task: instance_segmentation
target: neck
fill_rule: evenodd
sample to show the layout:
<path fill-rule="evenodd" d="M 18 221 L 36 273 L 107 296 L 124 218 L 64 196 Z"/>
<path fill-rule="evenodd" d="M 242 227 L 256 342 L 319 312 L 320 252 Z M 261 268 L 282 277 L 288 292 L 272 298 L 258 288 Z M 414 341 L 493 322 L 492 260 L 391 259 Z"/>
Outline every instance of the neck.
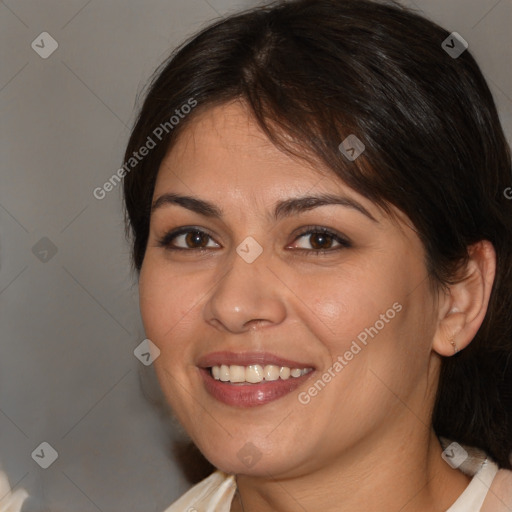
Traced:
<path fill-rule="evenodd" d="M 237 475 L 238 496 L 233 499 L 232 512 L 282 512 L 292 510 L 321 510 L 325 512 L 359 512 L 363 509 L 367 512 L 424 512 L 445 511 L 452 505 L 468 485 L 470 478 L 459 471 L 451 468 L 441 457 L 442 449 L 433 431 L 419 429 L 417 422 L 409 437 L 402 432 L 395 439 L 383 446 L 382 439 L 370 450 L 367 444 L 355 448 L 334 462 L 296 478 L 266 478 Z"/>

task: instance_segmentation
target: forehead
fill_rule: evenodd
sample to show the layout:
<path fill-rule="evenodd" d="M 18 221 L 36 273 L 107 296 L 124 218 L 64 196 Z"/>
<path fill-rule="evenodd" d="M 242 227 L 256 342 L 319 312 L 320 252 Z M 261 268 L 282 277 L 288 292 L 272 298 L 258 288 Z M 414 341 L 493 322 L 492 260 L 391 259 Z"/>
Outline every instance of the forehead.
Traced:
<path fill-rule="evenodd" d="M 262 130 L 244 103 L 236 101 L 228 104 L 210 107 L 196 112 L 190 122 L 183 130 L 161 163 L 157 177 L 153 198 L 172 192 L 200 197 L 214 204 L 225 205 L 226 212 L 232 208 L 242 214 L 242 210 L 252 209 L 256 211 L 267 210 L 284 198 L 325 194 L 334 194 L 357 200 L 377 220 L 389 220 L 411 226 L 411 221 L 401 212 L 392 205 L 393 218 L 389 219 L 389 213 L 347 185 L 330 169 L 318 159 L 317 163 L 295 156 L 276 147 Z"/>
<path fill-rule="evenodd" d="M 267 175 L 271 175 L 277 180 L 280 175 L 297 179 L 309 178 L 316 182 L 322 177 L 330 177 L 335 182 L 336 176 L 320 165 L 314 166 L 277 148 L 262 131 L 244 104 L 240 102 L 233 102 L 228 104 L 209 108 L 196 114 L 193 119 L 183 130 L 161 163 L 158 179 L 172 178 L 173 172 L 175 180 L 178 176 L 194 180 L 196 176 L 210 174 L 215 175 L 216 180 L 228 181 L 243 175 L 245 179 L 257 182 L 263 179 Z"/>
<path fill-rule="evenodd" d="M 183 130 L 161 163 L 157 179 L 155 190 L 174 184 L 182 186 L 187 185 L 198 190 L 210 189 L 213 181 L 217 188 L 224 186 L 241 187 L 245 184 L 246 188 L 255 191 L 263 187 L 268 193 L 270 187 L 281 187 L 286 186 L 291 189 L 315 186 L 321 182 L 328 182 L 327 190 L 343 189 L 343 182 L 322 164 L 314 165 L 279 149 L 268 139 L 243 103 L 233 102 L 229 104 L 209 108 L 196 114 L 194 118 Z"/>

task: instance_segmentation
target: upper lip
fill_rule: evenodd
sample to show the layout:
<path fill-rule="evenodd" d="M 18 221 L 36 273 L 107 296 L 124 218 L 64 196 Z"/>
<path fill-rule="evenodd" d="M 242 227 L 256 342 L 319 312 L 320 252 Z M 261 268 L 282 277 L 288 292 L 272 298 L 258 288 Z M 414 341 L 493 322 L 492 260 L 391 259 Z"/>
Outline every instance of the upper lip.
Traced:
<path fill-rule="evenodd" d="M 278 356 L 267 352 L 236 352 L 220 351 L 205 355 L 198 360 L 197 365 L 202 368 L 209 368 L 213 366 L 230 365 L 235 365 L 246 366 L 255 364 L 259 364 L 263 366 L 268 365 L 285 366 L 285 367 L 302 369 L 307 368 L 314 368 L 312 364 L 296 361 Z"/>

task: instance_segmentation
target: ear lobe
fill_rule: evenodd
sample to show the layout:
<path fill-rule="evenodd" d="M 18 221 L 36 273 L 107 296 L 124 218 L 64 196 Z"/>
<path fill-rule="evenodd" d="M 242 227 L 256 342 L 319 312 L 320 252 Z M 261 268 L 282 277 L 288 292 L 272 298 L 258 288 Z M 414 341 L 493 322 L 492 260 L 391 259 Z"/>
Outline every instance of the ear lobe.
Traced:
<path fill-rule="evenodd" d="M 457 353 L 463 348 L 458 338 L 461 333 L 464 329 L 467 323 L 467 317 L 465 313 L 455 311 L 452 313 L 450 312 L 439 324 L 434 340 L 433 347 L 436 352 L 443 356 L 451 356 Z"/>
<path fill-rule="evenodd" d="M 458 282 L 448 287 L 448 292 L 443 302 L 445 307 L 440 307 L 438 325 L 434 335 L 432 348 L 439 354 L 445 356 L 451 356 L 467 347 L 475 336 L 483 321 L 487 310 L 496 268 L 496 256 L 492 244 L 486 239 L 468 247 L 469 260 L 464 270 L 464 278 Z"/>

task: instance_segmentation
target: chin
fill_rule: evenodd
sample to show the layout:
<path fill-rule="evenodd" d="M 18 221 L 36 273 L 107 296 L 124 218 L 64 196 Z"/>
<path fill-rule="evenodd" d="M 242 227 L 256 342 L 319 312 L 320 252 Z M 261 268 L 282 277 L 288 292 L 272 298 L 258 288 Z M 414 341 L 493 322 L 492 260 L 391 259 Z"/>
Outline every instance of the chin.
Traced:
<path fill-rule="evenodd" d="M 304 467 L 297 458 L 304 459 L 305 457 L 300 456 L 295 448 L 290 447 L 287 449 L 281 445 L 280 451 L 272 445 L 267 445 L 264 451 L 259 449 L 256 444 L 245 440 L 240 443 L 230 443 L 229 446 L 223 446 L 222 449 L 213 450 L 214 443 L 209 443 L 205 450 L 201 449 L 202 453 L 213 466 L 226 473 L 268 478 L 269 476 L 273 478 L 296 475 L 300 473 L 299 468 Z M 290 457 L 291 453 L 296 457 Z"/>

